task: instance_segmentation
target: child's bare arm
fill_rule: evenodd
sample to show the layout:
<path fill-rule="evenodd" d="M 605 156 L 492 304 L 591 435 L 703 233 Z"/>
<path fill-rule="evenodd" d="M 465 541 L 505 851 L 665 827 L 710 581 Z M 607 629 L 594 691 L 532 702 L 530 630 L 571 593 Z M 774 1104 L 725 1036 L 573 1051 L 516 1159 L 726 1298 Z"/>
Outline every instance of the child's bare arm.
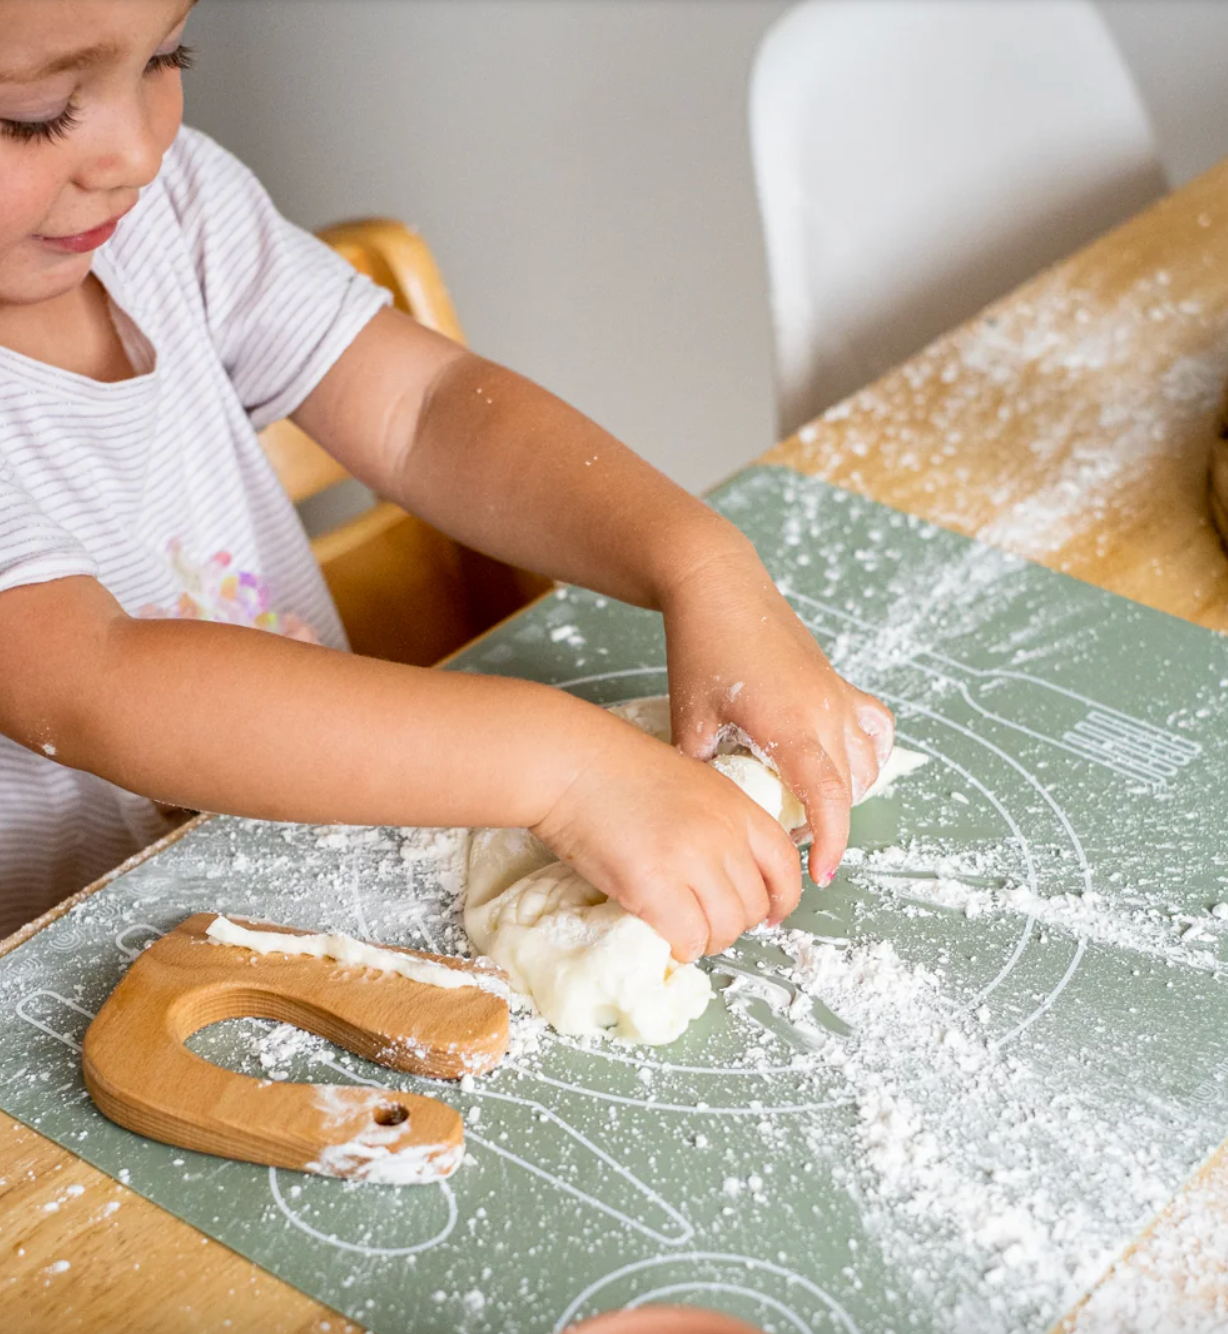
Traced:
<path fill-rule="evenodd" d="M 592 705 L 535 683 L 403 667 L 287 640 L 270 633 L 204 622 L 130 619 L 99 582 L 78 576 L 0 593 L 0 730 L 36 752 L 53 746 L 56 761 L 100 775 L 132 791 L 182 806 L 276 819 L 369 824 L 532 826 L 595 882 L 660 929 L 681 957 L 723 947 L 768 912 L 789 911 L 799 891 L 797 859 L 779 827 L 722 776 L 658 743 Z"/>
<path fill-rule="evenodd" d="M 723 727 L 738 726 L 766 750 L 806 807 L 813 836 L 810 872 L 822 884 L 831 878 L 847 843 L 850 803 L 869 787 L 892 746 L 893 725 L 889 710 L 839 677 L 793 614 L 747 540 L 731 525 L 574 409 L 521 376 L 477 357 L 389 310 L 371 323 L 295 415 L 300 424 L 373 485 L 454 536 L 491 554 L 665 613 L 675 737 L 687 754 L 708 758 Z"/>
<path fill-rule="evenodd" d="M 754 555 L 741 533 L 581 413 L 528 379 L 471 353 L 391 309 L 375 317 L 295 413 L 293 419 L 366 482 L 451 535 L 491 555 L 646 607 L 660 607 L 662 590 L 718 548 Z"/>

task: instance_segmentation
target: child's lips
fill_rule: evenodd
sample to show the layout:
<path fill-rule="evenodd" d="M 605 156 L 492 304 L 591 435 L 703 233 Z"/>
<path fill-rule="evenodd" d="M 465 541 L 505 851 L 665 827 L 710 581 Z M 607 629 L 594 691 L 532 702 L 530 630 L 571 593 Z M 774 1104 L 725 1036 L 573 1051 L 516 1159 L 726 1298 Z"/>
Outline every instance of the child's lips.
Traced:
<path fill-rule="evenodd" d="M 39 235 L 36 239 L 49 246 L 71 253 L 83 253 L 96 249 L 109 240 L 114 233 L 120 220 L 129 210 L 125 209 L 122 213 L 92 229 L 75 234 L 58 236 Z"/>

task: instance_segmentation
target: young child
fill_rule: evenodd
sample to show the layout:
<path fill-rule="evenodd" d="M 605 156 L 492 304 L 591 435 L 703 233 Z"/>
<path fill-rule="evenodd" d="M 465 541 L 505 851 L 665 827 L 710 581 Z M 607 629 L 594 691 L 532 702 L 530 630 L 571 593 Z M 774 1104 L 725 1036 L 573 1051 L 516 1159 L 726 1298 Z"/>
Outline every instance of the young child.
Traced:
<path fill-rule="evenodd" d="M 869 786 L 893 744 L 890 712 L 835 674 L 738 531 L 547 391 L 417 325 L 322 244 L 280 218 L 256 180 L 217 144 L 182 126 L 183 33 L 191 0 L 0 0 L 0 733 L 0 935 L 164 832 L 161 804 L 281 820 L 349 824 L 527 826 L 600 888 L 658 928 L 681 960 L 724 948 L 754 923 L 787 916 L 800 896 L 798 852 L 779 826 L 727 779 L 705 765 L 723 728 L 739 727 L 770 755 L 808 813 L 813 878 L 828 883 L 846 847 L 850 802 Z M 664 614 L 676 750 L 560 690 L 528 682 L 410 668 L 352 656 L 302 530 L 257 441 L 256 430 L 288 414 L 361 480 L 460 540 L 493 555 Z"/>

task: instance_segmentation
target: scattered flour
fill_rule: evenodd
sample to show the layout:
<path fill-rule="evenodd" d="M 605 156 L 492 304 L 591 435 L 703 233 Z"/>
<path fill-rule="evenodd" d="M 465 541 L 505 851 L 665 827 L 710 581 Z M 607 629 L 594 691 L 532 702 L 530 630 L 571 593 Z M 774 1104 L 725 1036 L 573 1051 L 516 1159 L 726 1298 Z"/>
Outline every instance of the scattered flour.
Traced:
<path fill-rule="evenodd" d="M 1129 289 L 1107 301 L 1094 291 L 1072 286 L 1064 268 L 1038 278 L 1019 294 L 931 345 L 899 369 L 833 407 L 799 436 L 804 471 L 866 489 L 859 461 L 872 453 L 902 479 L 913 478 L 910 506 L 930 519 L 1027 557 L 1045 560 L 1081 534 L 1100 533 L 1105 543 L 1134 518 L 1148 498 L 1132 488 L 1216 407 L 1228 369 L 1228 329 L 1198 301 L 1175 295 L 1170 275 L 1162 268 L 1141 274 Z M 966 443 L 972 437 L 986 444 L 997 471 L 982 467 Z M 1010 436 L 1015 455 L 1005 467 L 991 446 L 1001 436 Z M 1032 433 L 1019 441 L 1018 418 L 1025 416 Z M 1184 350 L 1193 343 L 1202 349 L 1191 356 Z"/>
<path fill-rule="evenodd" d="M 854 849 L 849 860 L 853 881 L 890 896 L 960 913 L 970 918 L 1005 913 L 1031 918 L 1040 926 L 1089 941 L 1151 956 L 1170 963 L 1213 973 L 1228 971 L 1218 954 L 1220 943 L 1228 940 L 1228 913 L 1217 913 L 1218 904 L 1201 916 L 1169 911 L 1130 893 L 1127 885 L 1116 888 L 1111 896 L 1094 889 L 1043 896 L 1001 874 L 1005 861 L 996 859 L 990 847 L 953 852 L 915 839 L 907 844 L 863 852 Z M 998 885 L 983 882 L 999 878 Z"/>
<path fill-rule="evenodd" d="M 256 1041 L 253 1052 L 269 1079 L 283 1081 L 291 1077 L 293 1064 L 300 1059 L 305 1059 L 314 1064 L 327 1059 L 330 1048 L 323 1040 L 288 1023 L 281 1023 L 274 1026 Z"/>
<path fill-rule="evenodd" d="M 326 1146 L 317 1160 L 307 1164 L 308 1170 L 375 1184 L 400 1185 L 427 1184 L 447 1177 L 459 1167 L 464 1153 L 463 1143 L 452 1146 L 403 1143 L 413 1118 L 391 1125 L 380 1124 L 371 1116 L 372 1096 L 369 1089 L 341 1086 L 319 1085 L 316 1092 L 316 1102 L 326 1114 L 326 1124 L 362 1121 L 363 1129 L 346 1142 Z"/>
<path fill-rule="evenodd" d="M 1218 1172 L 1208 1169 L 1193 1181 L 1126 1257 L 1115 1264 L 1106 1281 L 1093 1292 L 1072 1321 L 1064 1327 L 1063 1334 L 1187 1334 L 1217 1334 L 1228 1326 L 1228 1183 L 1222 1167 Z"/>
<path fill-rule="evenodd" d="M 1104 1272 L 1123 1236 L 1135 1231 L 1164 1201 L 1162 1126 L 1152 1123 L 1124 1127 L 1104 1120 L 1075 1090 L 1054 1088 L 1017 1052 L 994 1052 L 974 1016 L 962 1013 L 937 973 L 902 961 L 888 940 L 842 947 L 823 943 L 804 932 L 780 930 L 774 939 L 794 961 L 788 978 L 808 996 L 820 999 L 853 1030 L 849 1039 L 831 1038 L 818 1057 L 854 1110 L 854 1157 L 832 1163 L 835 1179 L 857 1200 L 888 1261 L 957 1334 L 1022 1328 L 1073 1303 Z M 1066 1183 L 1086 1179 L 1090 1170 L 1100 1178 L 1098 1195 L 1114 1203 L 1096 1213 L 1069 1196 Z M 807 1149 L 817 1157 L 832 1154 L 832 1145 L 811 1130 L 803 1131 Z"/>

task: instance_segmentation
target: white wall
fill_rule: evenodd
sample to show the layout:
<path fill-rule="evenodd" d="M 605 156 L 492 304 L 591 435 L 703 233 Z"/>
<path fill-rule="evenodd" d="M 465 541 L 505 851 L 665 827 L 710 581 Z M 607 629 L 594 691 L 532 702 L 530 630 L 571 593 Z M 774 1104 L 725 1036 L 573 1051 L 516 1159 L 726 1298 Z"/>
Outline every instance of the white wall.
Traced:
<path fill-rule="evenodd" d="M 538 379 L 588 412 L 686 485 L 708 486 L 767 447 L 774 438 L 769 326 L 745 124 L 746 82 L 755 45 L 787 0 L 206 0 L 192 18 L 188 38 L 198 47 L 198 69 L 188 77 L 188 119 L 222 140 L 254 167 L 287 214 L 308 227 L 371 212 L 399 217 L 421 228 L 435 250 L 474 348 Z M 1104 0 L 1102 6 L 1153 111 L 1170 174 L 1180 181 L 1228 152 L 1228 5 L 1221 0 Z"/>
<path fill-rule="evenodd" d="M 364 212 L 390 214 L 420 226 L 437 254 L 470 340 L 477 349 L 538 379 L 596 418 L 690 487 L 710 483 L 773 443 L 768 321 L 745 123 L 745 85 L 755 40 L 785 3 L 739 0 L 206 0 L 192 20 L 188 38 L 198 47 L 198 68 L 189 77 L 189 118 L 246 158 L 288 214 L 309 227 Z"/>
<path fill-rule="evenodd" d="M 1179 184 L 1206 169 L 1228 153 L 1228 4 L 1221 0 L 1100 0 L 1099 6 L 1134 76 L 1155 124 L 1166 169 L 1173 184 Z"/>

